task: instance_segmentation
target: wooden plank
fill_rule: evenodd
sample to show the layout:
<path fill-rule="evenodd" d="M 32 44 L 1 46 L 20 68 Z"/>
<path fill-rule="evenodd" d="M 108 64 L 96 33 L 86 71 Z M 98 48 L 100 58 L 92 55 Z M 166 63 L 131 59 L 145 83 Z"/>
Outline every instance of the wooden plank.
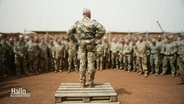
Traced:
<path fill-rule="evenodd" d="M 70 85 L 66 86 L 61 86 L 58 88 L 80 88 L 80 85 L 76 86 Z M 94 85 L 93 89 L 94 88 L 99 88 L 112 87 L 111 85 Z"/>
<path fill-rule="evenodd" d="M 117 94 L 113 92 L 103 93 L 90 93 L 92 92 L 88 93 L 89 92 L 85 93 L 73 93 L 75 94 L 69 93 L 55 93 L 55 97 L 87 97 L 92 96 L 90 97 L 99 96 L 117 96 Z"/>
<path fill-rule="evenodd" d="M 120 104 L 120 102 L 102 102 L 104 101 L 98 102 L 88 102 L 84 103 L 81 101 L 77 102 L 67 102 L 55 103 L 58 104 Z"/>
<path fill-rule="evenodd" d="M 62 86 L 69 85 L 80 85 L 80 83 L 61 83 Z M 95 83 L 95 85 L 112 85 L 109 83 Z"/>
<path fill-rule="evenodd" d="M 84 93 L 88 92 L 95 93 L 101 93 L 114 92 L 115 94 L 114 90 L 73 90 L 75 91 L 71 90 L 72 91 L 66 90 L 68 91 L 64 90 L 59 90 L 55 92 L 58 93 Z"/>
<path fill-rule="evenodd" d="M 62 91 L 63 90 L 67 91 L 70 90 L 68 91 L 77 90 L 85 90 L 83 91 L 88 90 L 113 90 L 113 88 L 111 87 L 108 87 L 104 88 L 58 88 L 57 92 L 58 91 Z"/>

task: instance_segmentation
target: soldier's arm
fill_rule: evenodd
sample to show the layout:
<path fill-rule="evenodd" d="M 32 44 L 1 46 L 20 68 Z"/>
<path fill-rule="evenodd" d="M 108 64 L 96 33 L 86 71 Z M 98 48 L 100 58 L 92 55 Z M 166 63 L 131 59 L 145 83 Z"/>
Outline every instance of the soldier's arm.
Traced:
<path fill-rule="evenodd" d="M 69 30 L 68 29 L 67 35 L 69 39 L 75 40 L 75 36 L 74 35 L 76 32 L 76 27 L 77 21 L 74 25 L 73 24 Z"/>
<path fill-rule="evenodd" d="M 105 27 L 101 24 L 96 22 L 95 26 L 96 24 L 96 37 L 97 39 L 101 39 L 106 32 Z"/>
<path fill-rule="evenodd" d="M 172 49 L 171 54 L 175 54 L 177 52 L 177 48 L 175 44 L 173 44 L 173 51 Z"/>

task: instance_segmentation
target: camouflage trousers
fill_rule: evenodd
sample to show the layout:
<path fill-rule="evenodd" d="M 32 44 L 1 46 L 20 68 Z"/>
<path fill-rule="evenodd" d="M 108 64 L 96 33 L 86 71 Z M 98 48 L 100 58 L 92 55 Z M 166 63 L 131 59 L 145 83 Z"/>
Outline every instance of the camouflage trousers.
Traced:
<path fill-rule="evenodd" d="M 159 57 L 158 55 L 160 54 L 151 54 L 150 56 L 150 60 L 151 72 L 155 72 L 158 73 L 159 69 L 159 62 L 158 64 L 159 60 L 158 61 Z"/>
<path fill-rule="evenodd" d="M 120 54 L 118 59 L 119 65 L 120 66 L 116 66 L 120 69 L 123 69 L 124 67 L 124 59 L 125 59 L 123 55 Z"/>
<path fill-rule="evenodd" d="M 147 59 L 146 55 L 141 57 L 137 56 L 136 60 L 139 72 L 143 72 L 147 74 L 148 73 L 147 66 Z"/>
<path fill-rule="evenodd" d="M 99 54 L 97 55 L 96 64 L 97 70 L 102 70 L 103 68 L 103 57 L 104 59 L 103 54 Z"/>
<path fill-rule="evenodd" d="M 72 60 L 73 62 L 75 71 L 79 71 L 77 69 L 77 56 L 75 55 L 69 55 L 68 58 L 68 71 L 71 71 L 72 69 Z"/>
<path fill-rule="evenodd" d="M 63 62 L 64 58 L 62 57 L 58 57 L 54 58 L 54 63 L 55 71 L 63 71 L 61 69 L 65 68 L 64 67 L 64 63 Z"/>
<path fill-rule="evenodd" d="M 134 55 L 132 61 L 133 59 L 133 71 L 137 71 L 137 57 L 135 56 Z"/>
<path fill-rule="evenodd" d="M 19 76 L 21 75 L 21 71 L 23 70 L 25 75 L 27 75 L 29 73 L 27 69 L 27 65 L 26 58 L 20 56 L 16 56 L 15 59 L 16 71 L 16 75 Z"/>
<path fill-rule="evenodd" d="M 124 57 L 126 58 L 124 59 L 125 69 L 127 69 L 129 72 L 131 69 L 131 61 L 132 57 L 131 59 L 131 54 L 126 55 Z"/>
<path fill-rule="evenodd" d="M 165 74 L 168 68 L 168 63 L 170 65 L 171 69 L 171 74 L 174 75 L 176 71 L 175 70 L 175 65 L 174 67 L 175 59 L 174 55 L 169 55 L 171 56 L 164 56 L 163 63 L 163 69 L 162 74 Z"/>
<path fill-rule="evenodd" d="M 95 45 L 91 44 L 87 45 L 89 44 L 80 44 L 79 49 L 82 51 L 79 53 L 80 63 L 80 69 L 79 67 L 80 75 L 80 83 L 85 83 L 86 81 L 86 72 L 88 67 L 88 72 L 89 76 L 88 83 L 91 84 L 92 84 L 94 80 L 95 72 L 96 71 L 95 68 L 95 52 L 94 48 L 95 50 Z M 88 65 L 87 63 L 88 61 Z M 87 69 L 86 67 L 87 65 Z"/>
<path fill-rule="evenodd" d="M 39 63 L 38 58 L 38 56 L 35 56 L 33 52 L 29 53 L 28 54 L 28 58 L 27 62 L 28 64 L 28 68 L 29 72 L 38 73 L 39 73 L 38 66 L 38 61 Z"/>
<path fill-rule="evenodd" d="M 179 65 L 180 72 L 180 76 L 183 82 L 184 82 L 184 62 L 180 60 Z"/>
<path fill-rule="evenodd" d="M 39 59 L 39 67 L 40 71 L 44 72 L 48 72 L 49 68 L 49 64 L 47 55 L 43 55 L 45 56 L 41 56 L 43 57 Z"/>
<path fill-rule="evenodd" d="M 111 53 L 111 68 L 117 67 L 116 66 L 117 62 L 116 61 L 118 60 L 115 60 L 119 58 L 117 58 L 117 54 L 115 53 Z"/>
<path fill-rule="evenodd" d="M 0 78 L 4 76 L 5 72 L 5 67 L 4 63 L 2 59 L 0 59 Z"/>

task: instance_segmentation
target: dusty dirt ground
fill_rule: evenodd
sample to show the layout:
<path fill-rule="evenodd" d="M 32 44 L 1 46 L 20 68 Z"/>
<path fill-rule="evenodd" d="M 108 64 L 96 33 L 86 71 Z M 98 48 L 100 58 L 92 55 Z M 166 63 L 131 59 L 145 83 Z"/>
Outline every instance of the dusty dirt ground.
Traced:
<path fill-rule="evenodd" d="M 97 71 L 95 77 L 95 82 L 98 83 L 110 82 L 113 87 L 117 93 L 118 95 L 118 99 L 121 103 L 122 104 L 184 104 L 184 85 L 179 85 L 176 83 L 180 81 L 180 77 L 173 78 L 172 79 L 170 75 L 160 76 L 151 75 L 147 78 L 143 78 L 145 77 L 143 75 L 139 75 L 135 72 L 124 72 L 120 70 L 119 70 L 111 69 L 113 70 L 109 70 Z M 38 75 L 33 75 L 28 77 L 24 77 L 16 79 L 0 82 L 0 104 L 54 104 L 55 100 L 54 96 L 55 92 L 59 86 L 62 82 L 67 83 L 78 83 L 79 81 L 79 73 L 73 72 L 69 73 L 65 72 L 59 73 L 49 72 L 51 73 L 47 73 Z M 25 88 L 27 91 L 31 93 L 31 96 L 26 98 L 25 97 L 19 98 L 15 97 L 17 98 L 10 97 L 10 89 L 15 87 L 16 88 L 22 87 L 20 88 Z"/>

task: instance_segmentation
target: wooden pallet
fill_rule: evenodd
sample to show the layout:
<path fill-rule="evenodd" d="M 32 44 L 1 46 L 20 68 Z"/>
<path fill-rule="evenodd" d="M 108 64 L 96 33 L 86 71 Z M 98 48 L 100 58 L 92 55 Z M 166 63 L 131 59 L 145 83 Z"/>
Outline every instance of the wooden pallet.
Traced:
<path fill-rule="evenodd" d="M 61 84 L 55 94 L 55 103 L 58 104 L 70 104 L 68 103 L 77 104 L 82 103 L 89 104 L 87 103 L 94 104 L 98 103 L 103 104 L 119 104 L 119 102 L 117 102 L 117 94 L 112 87 L 110 83 L 103 83 L 95 84 L 93 88 L 87 88 L 89 87 L 83 88 L 81 88 L 79 83 L 61 83 Z"/>

